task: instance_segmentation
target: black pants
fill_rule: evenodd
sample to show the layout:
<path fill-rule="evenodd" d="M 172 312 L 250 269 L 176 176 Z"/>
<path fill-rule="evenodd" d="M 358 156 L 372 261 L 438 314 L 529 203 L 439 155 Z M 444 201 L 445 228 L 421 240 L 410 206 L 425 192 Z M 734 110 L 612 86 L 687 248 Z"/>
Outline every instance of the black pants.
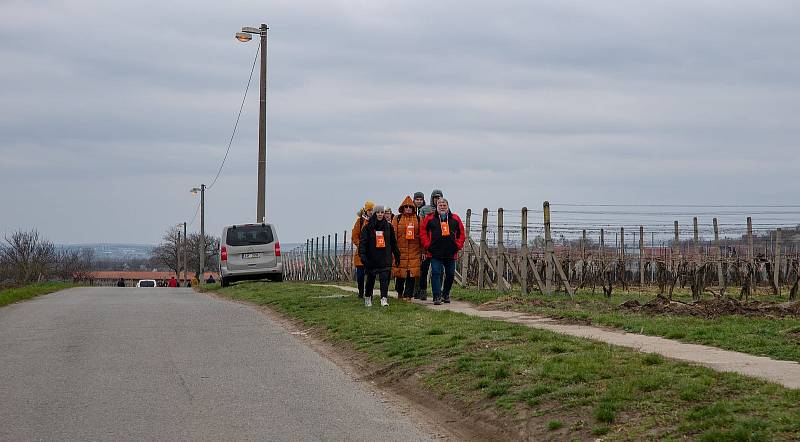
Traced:
<path fill-rule="evenodd" d="M 366 279 L 365 296 L 372 297 L 376 279 L 378 279 L 380 287 L 380 294 L 381 298 L 387 298 L 388 296 L 390 273 L 390 269 L 368 269 L 367 272 Z"/>
<path fill-rule="evenodd" d="M 400 298 L 401 297 L 412 298 L 414 295 L 414 291 L 416 282 L 416 278 L 412 277 L 401 278 L 396 278 L 395 290 Z"/>
<path fill-rule="evenodd" d="M 418 292 L 423 293 L 427 291 L 427 285 L 428 275 L 431 263 L 430 259 L 427 258 L 421 262 L 420 273 L 419 279 L 417 284 Z"/>
<path fill-rule="evenodd" d="M 359 298 L 364 298 L 365 270 L 364 266 L 356 266 L 356 277 L 358 288 Z"/>

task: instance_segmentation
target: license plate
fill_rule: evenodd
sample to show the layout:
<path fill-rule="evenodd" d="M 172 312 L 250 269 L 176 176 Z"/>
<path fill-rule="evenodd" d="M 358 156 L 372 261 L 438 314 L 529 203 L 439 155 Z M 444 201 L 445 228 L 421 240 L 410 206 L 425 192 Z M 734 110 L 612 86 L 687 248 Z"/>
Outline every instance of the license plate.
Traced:
<path fill-rule="evenodd" d="M 260 257 L 260 253 L 243 253 L 242 255 L 242 259 L 253 259 L 258 258 Z"/>

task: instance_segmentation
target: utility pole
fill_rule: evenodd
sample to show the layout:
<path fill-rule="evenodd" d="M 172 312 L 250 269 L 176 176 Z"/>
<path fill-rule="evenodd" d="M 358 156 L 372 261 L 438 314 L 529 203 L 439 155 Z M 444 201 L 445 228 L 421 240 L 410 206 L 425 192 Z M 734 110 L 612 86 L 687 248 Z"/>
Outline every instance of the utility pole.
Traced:
<path fill-rule="evenodd" d="M 184 285 L 185 285 L 187 278 L 188 263 L 187 244 L 187 224 L 185 221 L 183 224 L 183 231 L 184 239 L 182 247 L 183 254 L 184 260 L 183 274 L 184 278 Z"/>
<path fill-rule="evenodd" d="M 268 28 L 266 24 L 261 24 L 260 29 L 260 49 L 261 55 L 260 78 L 260 97 L 259 120 L 259 142 L 258 165 L 258 191 L 257 214 L 257 223 L 265 223 L 266 175 L 266 133 L 267 129 L 266 124 L 266 96 L 267 86 L 266 82 L 267 68 L 267 32 Z"/>
<path fill-rule="evenodd" d="M 206 188 L 205 184 L 201 184 L 201 212 L 200 216 L 201 226 L 200 251 L 200 275 L 198 283 L 202 283 L 204 279 L 205 252 L 205 245 L 204 222 L 204 193 Z"/>
<path fill-rule="evenodd" d="M 266 138 L 267 132 L 266 109 L 267 75 L 267 40 L 268 26 L 262 23 L 259 28 L 251 27 L 243 27 L 241 32 L 236 32 L 236 39 L 242 42 L 247 42 L 251 40 L 253 35 L 259 35 L 260 39 L 260 55 L 261 59 L 260 72 L 260 92 L 259 115 L 259 141 L 258 164 L 257 212 L 256 223 L 265 223 L 266 181 L 266 154 L 267 142 Z"/>
<path fill-rule="evenodd" d="M 201 226 L 199 246 L 199 266 L 200 274 L 198 279 L 198 283 L 202 281 L 203 277 L 205 260 L 205 245 L 204 222 L 204 193 L 206 188 L 205 184 L 201 184 L 199 188 L 196 187 L 191 189 L 191 193 L 195 194 L 199 191 L 201 195 L 200 208 L 200 218 Z M 185 237 L 185 231 L 184 234 Z"/>
<path fill-rule="evenodd" d="M 177 225 L 178 231 L 178 236 L 177 238 L 176 249 L 177 267 L 178 281 L 180 281 L 181 275 L 181 240 L 181 236 L 180 225 L 181 224 Z"/>

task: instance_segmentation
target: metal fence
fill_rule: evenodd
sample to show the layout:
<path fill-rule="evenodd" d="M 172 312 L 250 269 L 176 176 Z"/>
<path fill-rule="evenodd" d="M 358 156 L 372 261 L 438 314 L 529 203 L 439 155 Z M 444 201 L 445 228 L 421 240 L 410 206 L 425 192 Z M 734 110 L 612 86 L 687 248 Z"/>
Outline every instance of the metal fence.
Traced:
<path fill-rule="evenodd" d="M 547 295 L 561 291 L 573 296 L 576 289 L 600 289 L 608 296 L 617 287 L 623 288 L 652 286 L 670 297 L 677 286 L 688 288 L 696 298 L 708 293 L 716 296 L 736 292 L 743 297 L 759 293 L 781 295 L 788 292 L 790 299 L 796 299 L 800 274 L 800 227 L 792 221 L 800 218 L 799 206 L 758 206 L 754 208 L 725 206 L 671 208 L 657 205 L 622 209 L 603 206 L 563 206 L 553 211 L 547 201 L 540 210 L 495 210 L 483 209 L 478 220 L 470 209 L 464 217 L 467 240 L 458 260 L 456 280 L 461 286 L 502 290 L 519 289 L 526 294 L 535 289 Z M 348 232 L 344 231 L 340 243 L 338 234 L 309 238 L 304 246 L 290 251 L 287 257 L 287 279 L 302 281 L 353 281 L 353 245 L 347 241 Z M 748 211 L 761 217 L 755 223 Z M 674 218 L 666 223 L 660 220 L 669 216 Z"/>

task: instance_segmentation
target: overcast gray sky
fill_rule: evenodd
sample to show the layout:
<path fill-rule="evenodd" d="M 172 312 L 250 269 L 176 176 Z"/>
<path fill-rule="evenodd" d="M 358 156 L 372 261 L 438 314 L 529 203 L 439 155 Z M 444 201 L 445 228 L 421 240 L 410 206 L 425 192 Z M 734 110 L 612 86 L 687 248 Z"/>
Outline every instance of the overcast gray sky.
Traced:
<path fill-rule="evenodd" d="M 800 135 L 800 5 L 797 1 L 433 1 L 136 1 L 0 1 L 0 233 L 33 226 L 58 243 L 110 242 L 157 243 L 168 226 L 192 219 L 198 199 L 188 189 L 212 181 L 224 154 L 258 44 L 237 42 L 232 35 L 243 26 L 270 25 L 269 64 L 268 218 L 277 224 L 284 243 L 350 227 L 357 207 L 367 198 L 396 207 L 407 193 L 442 188 L 457 212 L 485 207 L 541 207 L 541 201 L 589 203 L 767 204 L 796 202 Z M 220 180 L 206 195 L 206 229 L 217 234 L 225 224 L 255 220 L 258 88 L 254 80 L 231 152 Z"/>

